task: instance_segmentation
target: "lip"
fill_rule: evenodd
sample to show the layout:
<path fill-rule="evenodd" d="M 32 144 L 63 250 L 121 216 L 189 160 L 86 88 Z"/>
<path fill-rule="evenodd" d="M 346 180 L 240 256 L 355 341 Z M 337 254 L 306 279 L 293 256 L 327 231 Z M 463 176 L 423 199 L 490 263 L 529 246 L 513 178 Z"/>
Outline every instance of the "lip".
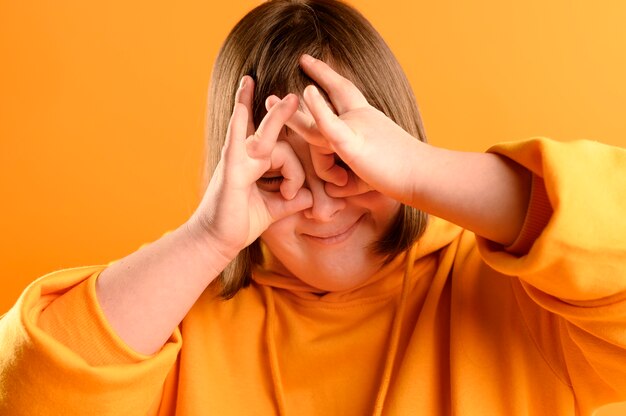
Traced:
<path fill-rule="evenodd" d="M 324 235 L 315 235 L 303 233 L 302 235 L 306 238 L 314 242 L 321 244 L 328 245 L 332 245 L 339 244 L 347 240 L 353 233 L 357 229 L 359 224 L 363 221 L 364 215 L 362 215 L 351 225 L 347 228 L 338 232 L 333 232 L 332 234 Z"/>

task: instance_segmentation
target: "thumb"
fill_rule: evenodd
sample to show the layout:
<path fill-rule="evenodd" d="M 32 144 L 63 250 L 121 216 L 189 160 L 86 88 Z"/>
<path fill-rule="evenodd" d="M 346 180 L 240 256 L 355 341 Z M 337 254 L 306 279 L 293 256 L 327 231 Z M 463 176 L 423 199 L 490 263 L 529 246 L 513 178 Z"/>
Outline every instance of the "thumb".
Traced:
<path fill-rule="evenodd" d="M 305 188 L 300 188 L 296 194 L 295 197 L 290 200 L 283 198 L 279 192 L 270 193 L 266 194 L 265 201 L 270 215 L 274 221 L 277 221 L 288 216 L 296 213 L 312 206 L 313 200 L 311 192 Z"/>

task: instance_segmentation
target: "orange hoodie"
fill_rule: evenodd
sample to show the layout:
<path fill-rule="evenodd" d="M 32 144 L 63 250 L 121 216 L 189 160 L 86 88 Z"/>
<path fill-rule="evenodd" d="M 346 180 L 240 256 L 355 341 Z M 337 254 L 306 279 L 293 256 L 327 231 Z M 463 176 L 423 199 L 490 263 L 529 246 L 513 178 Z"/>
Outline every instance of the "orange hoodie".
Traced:
<path fill-rule="evenodd" d="M 491 149 L 516 161 L 535 173 L 531 203 L 523 230 L 514 246 L 505 249 L 442 220 L 432 217 L 425 234 L 409 252 L 396 258 L 364 284 L 349 291 L 316 295 L 314 289 L 295 279 L 270 273 L 271 263 L 256 269 L 252 284 L 228 301 L 218 300 L 214 287 L 207 289 L 161 351 L 152 356 L 139 355 L 123 343 L 109 326 L 95 298 L 95 281 L 103 266 L 65 270 L 45 276 L 29 286 L 13 309 L 0 321 L 0 415 L 272 415 L 450 415 L 590 415 L 603 404 L 626 400 L 626 220 L 626 150 L 586 141 L 563 143 L 536 139 L 501 145 Z"/>

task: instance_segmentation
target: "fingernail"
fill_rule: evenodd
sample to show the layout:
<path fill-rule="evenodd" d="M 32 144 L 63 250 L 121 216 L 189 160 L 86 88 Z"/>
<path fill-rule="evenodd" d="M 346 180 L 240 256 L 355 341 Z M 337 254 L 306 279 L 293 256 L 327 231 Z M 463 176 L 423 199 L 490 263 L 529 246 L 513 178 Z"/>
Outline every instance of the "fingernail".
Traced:
<path fill-rule="evenodd" d="M 310 64 L 315 62 L 317 60 L 311 56 L 307 54 L 303 54 L 302 56 L 302 60 L 307 63 Z"/>
<path fill-rule="evenodd" d="M 239 89 L 243 89 L 245 86 L 247 82 L 247 77 L 246 76 L 242 77 L 242 78 L 240 82 Z"/>

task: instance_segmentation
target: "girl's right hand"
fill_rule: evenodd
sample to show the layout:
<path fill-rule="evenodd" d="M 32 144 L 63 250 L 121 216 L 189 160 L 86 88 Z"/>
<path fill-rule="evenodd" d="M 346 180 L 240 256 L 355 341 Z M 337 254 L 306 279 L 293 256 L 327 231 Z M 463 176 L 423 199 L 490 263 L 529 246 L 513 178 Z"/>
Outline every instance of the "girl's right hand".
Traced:
<path fill-rule="evenodd" d="M 250 76 L 244 76 L 236 95 L 234 109 L 229 124 L 227 135 L 220 160 L 199 206 L 188 222 L 192 234 L 202 242 L 223 255 L 228 262 L 242 250 L 258 238 L 273 222 L 312 206 L 312 195 L 308 189 L 303 188 L 305 174 L 301 164 L 290 145 L 283 141 L 277 141 L 279 134 L 298 107 L 298 97 L 293 94 L 287 95 L 269 110 L 255 132 L 252 117 L 252 103 L 254 91 L 254 81 Z M 278 186 L 277 182 L 279 176 L 283 182 Z"/>

